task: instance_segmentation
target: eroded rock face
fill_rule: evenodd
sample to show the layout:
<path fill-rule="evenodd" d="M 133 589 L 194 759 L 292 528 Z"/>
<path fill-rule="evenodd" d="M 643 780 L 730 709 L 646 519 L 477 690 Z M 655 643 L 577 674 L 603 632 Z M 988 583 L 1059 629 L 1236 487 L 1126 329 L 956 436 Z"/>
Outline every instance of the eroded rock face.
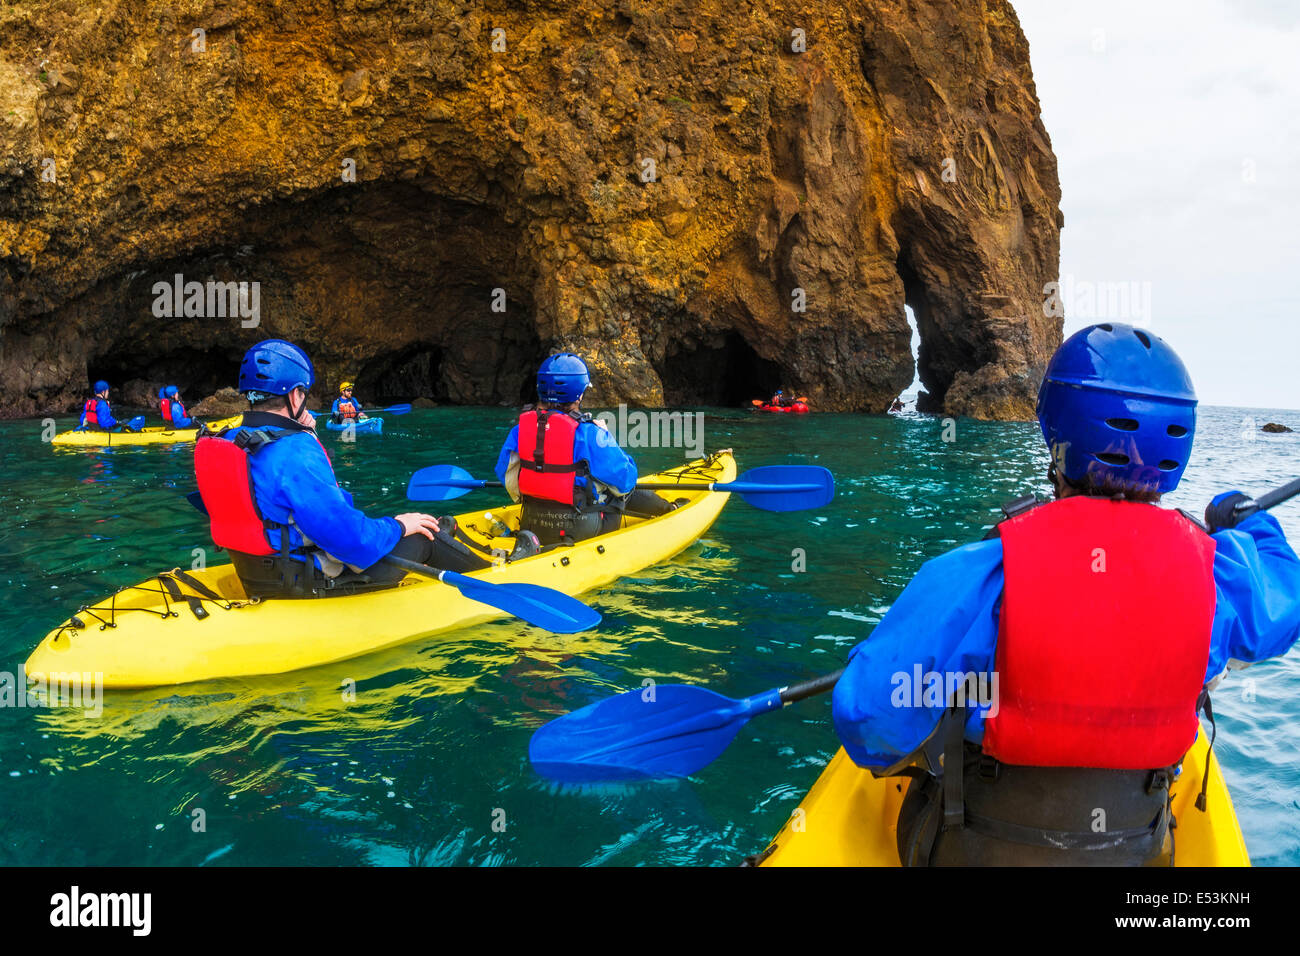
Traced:
<path fill-rule="evenodd" d="M 368 400 L 429 398 L 442 402 L 511 403 L 528 398 L 535 365 L 550 350 L 569 347 L 590 359 L 597 403 L 739 403 L 786 385 L 825 409 L 884 410 L 913 377 L 904 302 L 914 308 L 922 334 L 920 369 L 932 409 L 979 416 L 1026 417 L 1061 323 L 1043 315 L 1043 285 L 1056 278 L 1060 221 L 1056 165 L 1039 114 L 1024 36 L 1004 0 L 840 0 L 824 3 L 575 0 L 521 3 L 502 13 L 476 2 L 107 1 L 98 5 L 36 0 L 0 11 L 0 409 L 18 415 L 72 409 L 92 378 L 176 382 L 193 399 L 232 383 L 242 350 L 268 334 L 297 340 L 316 358 L 325 397 L 345 378 L 358 379 Z M 188 280 L 259 283 L 259 326 L 237 316 L 158 318 L 155 283 Z"/>

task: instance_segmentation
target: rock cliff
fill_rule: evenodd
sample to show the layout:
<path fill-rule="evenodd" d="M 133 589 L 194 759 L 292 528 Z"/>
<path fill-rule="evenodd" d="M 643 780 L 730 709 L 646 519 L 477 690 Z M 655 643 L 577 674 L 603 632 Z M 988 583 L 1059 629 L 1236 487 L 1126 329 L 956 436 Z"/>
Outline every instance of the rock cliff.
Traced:
<path fill-rule="evenodd" d="M 921 333 L 920 371 L 930 409 L 984 417 L 1027 417 L 1061 320 L 1044 316 L 1042 287 L 1057 276 L 1060 218 L 1056 164 L 1039 112 L 1024 35 L 1005 0 L 732 0 L 536 0 L 508 3 L 378 0 L 35 0 L 0 7 L 0 414 L 26 415 L 73 408 L 91 379 L 181 384 L 193 400 L 231 382 L 243 348 L 268 334 L 297 340 L 316 358 L 326 393 L 343 377 L 361 380 L 364 397 L 511 404 L 528 396 L 534 363 L 555 347 L 587 355 L 596 377 L 595 403 L 741 403 L 783 384 L 811 397 L 817 408 L 883 411 L 914 375 L 904 303 L 913 307 Z"/>

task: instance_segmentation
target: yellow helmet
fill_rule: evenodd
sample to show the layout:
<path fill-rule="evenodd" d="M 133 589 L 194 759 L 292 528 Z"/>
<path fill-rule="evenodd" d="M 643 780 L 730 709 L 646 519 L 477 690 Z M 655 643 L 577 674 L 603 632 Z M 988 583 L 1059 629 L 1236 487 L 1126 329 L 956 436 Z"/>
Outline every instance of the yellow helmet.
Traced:
<path fill-rule="evenodd" d="M 340 386 L 340 392 L 348 390 L 353 389 L 354 383 L 347 381 L 343 381 Z"/>

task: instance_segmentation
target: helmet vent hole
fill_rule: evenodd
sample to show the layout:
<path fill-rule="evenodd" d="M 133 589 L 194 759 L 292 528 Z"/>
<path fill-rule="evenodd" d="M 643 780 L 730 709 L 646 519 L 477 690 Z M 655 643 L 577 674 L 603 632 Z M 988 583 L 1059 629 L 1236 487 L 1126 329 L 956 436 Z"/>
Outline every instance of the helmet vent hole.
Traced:
<path fill-rule="evenodd" d="M 1105 423 L 1111 427 L 1118 430 L 1131 432 L 1139 430 L 1139 424 L 1137 420 L 1128 418 L 1108 418 Z"/>
<path fill-rule="evenodd" d="M 1129 464 L 1130 460 L 1128 456 L 1117 453 L 1099 453 L 1096 457 L 1101 461 L 1107 464 L 1115 466 L 1124 466 Z"/>
<path fill-rule="evenodd" d="M 1167 459 L 1161 461 L 1158 466 L 1161 471 L 1172 471 L 1177 469 L 1180 463 L 1176 461 Z"/>
<path fill-rule="evenodd" d="M 1177 425 L 1170 425 L 1167 429 L 1167 434 L 1172 437 L 1184 437 L 1188 432 L 1187 428 Z"/>
<path fill-rule="evenodd" d="M 1113 326 L 1109 324 L 1102 324 L 1097 326 L 1107 332 L 1113 332 Z"/>
<path fill-rule="evenodd" d="M 1151 348 L 1151 341 L 1148 335 L 1139 330 L 1134 330 L 1134 334 L 1148 350 Z"/>

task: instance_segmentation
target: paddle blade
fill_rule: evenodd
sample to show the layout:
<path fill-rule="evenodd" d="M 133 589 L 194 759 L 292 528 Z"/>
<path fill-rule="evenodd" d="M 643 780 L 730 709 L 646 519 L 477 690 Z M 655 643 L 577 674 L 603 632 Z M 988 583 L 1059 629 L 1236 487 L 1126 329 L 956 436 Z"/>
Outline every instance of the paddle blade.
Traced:
<path fill-rule="evenodd" d="M 440 576 L 444 582 L 458 589 L 464 596 L 516 616 L 529 623 L 555 633 L 576 633 L 594 628 L 601 622 L 601 616 L 597 611 L 580 601 L 555 589 L 524 583 L 495 584 L 454 572 L 446 571 Z"/>
<path fill-rule="evenodd" d="M 141 415 L 130 419 L 126 424 L 126 429 L 139 431 L 145 424 L 145 416 Z"/>
<path fill-rule="evenodd" d="M 734 483 L 720 483 L 714 487 L 719 491 L 733 491 L 749 504 L 760 509 L 775 512 L 786 512 L 820 508 L 832 500 L 834 493 L 834 480 L 830 471 L 820 466 L 776 465 L 755 468 L 740 475 Z M 770 486 L 764 488 L 755 485 Z"/>
<path fill-rule="evenodd" d="M 396 415 L 402 415 L 412 412 L 412 404 L 399 404 L 380 409 L 379 411 Z"/>
<path fill-rule="evenodd" d="M 562 782 L 587 782 L 687 776 L 707 766 L 723 752 L 751 717 L 783 706 L 777 689 L 742 700 L 733 700 L 703 688 L 681 685 L 660 685 L 650 689 L 636 690 L 596 703 L 552 721 L 537 730 L 530 741 L 529 758 L 538 773 Z"/>
<path fill-rule="evenodd" d="M 407 498 L 414 501 L 442 501 L 455 499 L 463 496 L 470 490 L 484 487 L 485 482 L 474 478 L 468 471 L 453 465 L 436 465 L 421 469 L 412 476 L 408 485 Z"/>

